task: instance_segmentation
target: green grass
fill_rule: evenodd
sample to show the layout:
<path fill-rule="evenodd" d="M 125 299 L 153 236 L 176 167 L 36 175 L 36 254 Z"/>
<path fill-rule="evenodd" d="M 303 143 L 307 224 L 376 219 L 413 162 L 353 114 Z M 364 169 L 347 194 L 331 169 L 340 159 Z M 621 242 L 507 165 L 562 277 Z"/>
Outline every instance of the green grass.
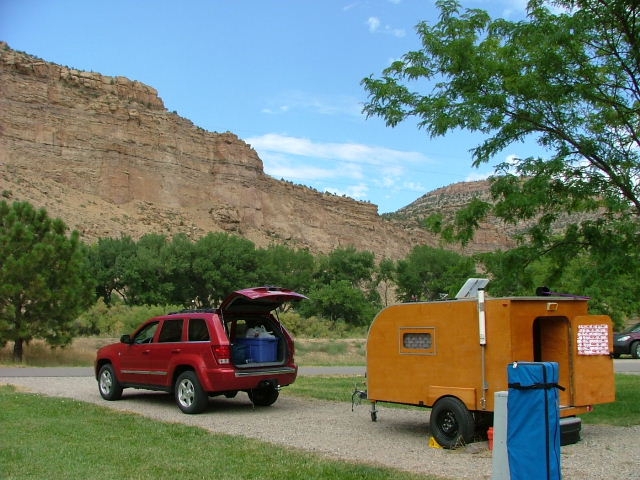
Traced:
<path fill-rule="evenodd" d="M 580 416 L 584 423 L 595 424 L 604 424 L 620 426 L 640 425 L 640 375 L 616 374 L 616 402 L 608 404 L 596 405 L 594 411 Z M 298 377 L 295 383 L 287 387 L 284 391 L 287 394 L 333 401 L 346 401 L 351 402 L 354 389 L 366 390 L 366 377 L 356 375 L 354 376 L 328 376 Z M 391 408 L 396 405 L 388 404 Z"/>
<path fill-rule="evenodd" d="M 366 341 L 363 337 L 362 339 L 296 339 L 296 360 L 298 364 L 306 366 L 320 366 L 325 365 L 340 366 L 347 365 L 351 366 L 355 365 L 362 366 L 366 364 L 366 356 L 365 349 Z"/>
<path fill-rule="evenodd" d="M 310 480 L 317 479 L 384 479 L 399 480 L 436 479 L 394 470 L 347 462 L 329 460 L 317 455 L 245 438 L 211 433 L 196 427 L 154 421 L 137 415 L 116 412 L 105 408 L 77 401 L 16 392 L 13 387 L 0 386 L 0 423 L 2 430 L 0 437 L 0 454 L 1 476 L 4 480 L 23 479 L 111 479 L 116 478 L 139 479 L 245 479 L 249 480 L 272 479 Z"/>
<path fill-rule="evenodd" d="M 281 391 L 286 395 L 290 394 L 303 397 L 333 401 L 346 401 L 351 402 L 352 395 L 355 389 L 366 390 L 365 377 L 362 375 L 354 375 L 352 376 L 298 376 L 295 382 Z"/>

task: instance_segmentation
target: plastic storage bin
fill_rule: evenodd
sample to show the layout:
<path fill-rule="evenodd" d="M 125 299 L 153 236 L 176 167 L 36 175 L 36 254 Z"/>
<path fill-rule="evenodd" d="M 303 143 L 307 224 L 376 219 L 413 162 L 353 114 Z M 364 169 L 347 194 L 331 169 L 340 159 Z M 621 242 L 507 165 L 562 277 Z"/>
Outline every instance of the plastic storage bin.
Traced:
<path fill-rule="evenodd" d="M 248 347 L 244 354 L 245 354 L 247 363 L 252 363 L 275 362 L 277 359 L 277 352 L 278 338 L 236 338 L 236 344 Z"/>

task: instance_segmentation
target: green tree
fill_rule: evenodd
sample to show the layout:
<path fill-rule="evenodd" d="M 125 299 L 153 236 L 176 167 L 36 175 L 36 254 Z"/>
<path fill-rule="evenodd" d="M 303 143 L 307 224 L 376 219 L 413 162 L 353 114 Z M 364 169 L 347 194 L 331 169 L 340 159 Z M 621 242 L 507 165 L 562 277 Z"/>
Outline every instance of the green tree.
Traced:
<path fill-rule="evenodd" d="M 631 255 L 637 265 L 640 206 L 640 95 L 640 3 L 623 0 L 563 0 L 552 2 L 558 8 L 552 12 L 542 0 L 530 0 L 526 21 L 493 20 L 483 9 L 463 10 L 455 0 L 439 0 L 440 20 L 433 25 L 421 21 L 416 28 L 423 48 L 408 53 L 384 70 L 381 78 L 368 77 L 362 82 L 370 97 L 363 110 L 370 116 L 381 116 L 390 127 L 410 118 L 417 118 L 419 127 L 432 136 L 442 136 L 457 129 L 481 133 L 486 138 L 471 152 L 474 166 L 488 162 L 509 145 L 533 138 L 550 153 L 548 158 L 530 157 L 499 165 L 492 186 L 495 203 L 483 206 L 476 203 L 453 224 L 444 225 L 438 220 L 430 222 L 453 240 L 469 241 L 479 220 L 490 212 L 508 222 L 535 221 L 520 239 L 529 248 L 530 260 L 553 253 L 561 268 L 579 253 L 594 260 L 606 255 L 608 264 L 625 265 Z M 560 234 L 558 221 L 563 213 L 573 214 L 565 234 Z M 609 250 L 604 239 L 617 237 L 615 251 Z M 616 268 L 599 280 L 604 282 L 620 269 Z M 413 89 L 426 86 L 426 95 Z"/>
<path fill-rule="evenodd" d="M 283 245 L 273 245 L 258 251 L 259 261 L 259 274 L 258 283 L 265 285 L 272 285 L 290 289 L 304 294 L 309 291 L 313 282 L 313 276 L 315 269 L 315 260 L 312 254 L 307 250 L 295 250 Z"/>
<path fill-rule="evenodd" d="M 556 279 L 554 280 L 551 274 L 550 259 L 535 258 L 532 253 L 533 248 L 523 247 L 507 251 L 498 251 L 480 254 L 476 257 L 486 274 L 491 280 L 487 287 L 487 291 L 494 296 L 519 295 L 534 295 L 537 287 L 552 285 L 557 292 L 561 288 Z"/>
<path fill-rule="evenodd" d="M 334 250 L 326 256 L 320 256 L 317 260 L 317 269 L 315 277 L 315 284 L 326 286 L 332 283 L 344 281 L 349 282 L 353 288 L 360 289 L 371 304 L 376 305 L 380 305 L 380 295 L 377 290 L 379 279 L 375 262 L 375 257 L 373 253 L 368 251 L 358 251 L 352 246 L 344 248 L 338 248 Z"/>
<path fill-rule="evenodd" d="M 337 248 L 327 255 L 318 259 L 319 264 L 317 278 L 322 283 L 327 284 L 332 281 L 336 281 L 345 280 L 355 287 L 366 287 L 371 280 L 375 271 L 375 257 L 372 252 L 364 251 L 358 251 L 352 246 L 344 248 Z"/>
<path fill-rule="evenodd" d="M 126 286 L 126 300 L 129 305 L 158 305 L 169 304 L 173 290 L 173 280 L 169 271 L 166 252 L 169 241 L 166 236 L 159 234 L 146 234 L 138 240 L 134 257 L 129 258 L 124 270 L 123 281 Z"/>
<path fill-rule="evenodd" d="M 406 258 L 397 262 L 396 271 L 397 290 L 400 297 L 403 301 L 422 300 L 437 300 L 445 295 L 451 297 L 459 290 L 467 279 L 476 276 L 473 259 L 454 252 L 422 245 L 415 247 Z"/>
<path fill-rule="evenodd" d="M 0 203 L 0 342 L 14 341 L 13 357 L 17 362 L 22 360 L 24 344 L 36 338 L 43 339 L 52 346 L 63 346 L 69 344 L 76 332 L 75 320 L 81 312 L 90 306 L 94 299 L 94 284 L 89 272 L 86 251 L 80 242 L 78 232 L 74 231 L 67 237 L 67 226 L 59 219 L 50 219 L 44 209 L 36 210 L 27 202 L 14 202 L 11 206 L 4 201 Z"/>
<path fill-rule="evenodd" d="M 136 253 L 136 243 L 128 236 L 124 236 L 118 239 L 108 238 L 102 238 L 89 248 L 89 259 L 92 275 L 96 282 L 96 292 L 98 297 L 103 299 L 104 303 L 108 306 L 112 305 L 112 296 L 114 293 L 128 303 L 127 292 L 125 281 L 127 271 L 132 258 L 134 258 Z"/>
<path fill-rule="evenodd" d="M 227 295 L 236 290 L 254 285 L 258 278 L 259 269 L 257 252 L 253 243 L 247 239 L 222 233 L 211 233 L 196 242 L 194 249 L 193 271 L 195 280 L 194 288 L 195 298 L 199 306 L 209 307 L 219 304 Z"/>
<path fill-rule="evenodd" d="M 301 302 L 297 307 L 301 314 L 308 317 L 315 315 L 328 319 L 334 322 L 343 321 L 349 325 L 360 326 L 365 325 L 372 321 L 378 308 L 367 299 L 363 291 L 355 287 L 348 280 L 336 280 L 326 284 L 317 284 L 308 294 L 310 301 Z"/>
<path fill-rule="evenodd" d="M 386 306 L 390 304 L 393 291 L 393 287 L 395 283 L 395 264 L 393 260 L 384 257 L 380 262 L 377 268 L 377 275 L 376 273 L 377 283 L 380 286 L 382 299 L 381 297 L 382 305 Z"/>
<path fill-rule="evenodd" d="M 193 266 L 195 258 L 195 243 L 184 234 L 177 234 L 170 242 L 166 244 L 163 250 L 163 260 L 165 264 L 166 272 L 170 280 L 171 286 L 166 304 L 174 304 L 189 307 L 194 305 L 196 297 L 195 285 L 197 284 L 198 280 L 194 272 Z"/>

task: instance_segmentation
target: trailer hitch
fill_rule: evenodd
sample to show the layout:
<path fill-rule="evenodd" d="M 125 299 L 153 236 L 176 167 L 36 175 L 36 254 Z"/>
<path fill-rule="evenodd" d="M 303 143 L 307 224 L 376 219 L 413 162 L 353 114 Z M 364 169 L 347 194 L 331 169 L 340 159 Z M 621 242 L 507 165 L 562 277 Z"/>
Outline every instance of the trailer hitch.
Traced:
<path fill-rule="evenodd" d="M 352 413 L 354 410 L 354 406 L 356 405 L 360 405 L 362 401 L 363 400 L 367 399 L 367 391 L 365 390 L 358 389 L 358 385 L 356 384 L 354 388 L 354 392 L 352 394 Z"/>

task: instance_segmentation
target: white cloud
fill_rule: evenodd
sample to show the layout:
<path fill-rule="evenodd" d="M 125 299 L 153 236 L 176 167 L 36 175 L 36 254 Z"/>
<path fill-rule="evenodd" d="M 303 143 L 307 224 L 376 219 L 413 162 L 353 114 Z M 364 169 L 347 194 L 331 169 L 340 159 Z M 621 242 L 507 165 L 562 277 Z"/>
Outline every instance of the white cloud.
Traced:
<path fill-rule="evenodd" d="M 345 95 L 325 95 L 311 94 L 301 91 L 288 91 L 269 101 L 270 105 L 261 110 L 262 113 L 276 115 L 298 110 L 307 111 L 323 115 L 344 115 L 362 117 L 362 112 L 361 99 Z"/>
<path fill-rule="evenodd" d="M 298 162 L 292 162 L 290 158 L 285 155 L 270 153 L 259 153 L 265 167 L 265 172 L 275 178 L 292 179 L 301 182 L 316 181 L 324 179 L 330 179 L 335 177 L 336 173 L 334 169 L 323 168 L 317 165 L 309 164 Z"/>
<path fill-rule="evenodd" d="M 476 181 L 485 180 L 489 178 L 489 177 L 494 174 L 491 172 L 487 173 L 475 172 L 470 172 L 464 180 L 466 182 L 472 182 Z"/>
<path fill-rule="evenodd" d="M 369 17 L 367 21 L 368 28 L 371 33 L 378 33 L 389 34 L 393 36 L 401 38 L 405 36 L 407 32 L 403 29 L 395 28 L 385 24 L 381 29 L 382 24 L 379 18 L 375 17 Z"/>
<path fill-rule="evenodd" d="M 415 167 L 430 161 L 420 152 L 403 151 L 383 147 L 353 143 L 315 142 L 309 139 L 271 133 L 245 139 L 258 153 L 264 164 L 265 172 L 275 178 L 281 178 L 304 184 L 340 195 L 347 195 L 353 198 L 364 199 L 371 189 L 423 191 L 424 187 L 410 178 Z"/>
<path fill-rule="evenodd" d="M 340 196 L 347 196 L 356 199 L 361 200 L 366 198 L 369 192 L 369 187 L 365 184 L 358 184 L 347 187 L 346 189 L 338 188 L 331 186 L 326 186 L 321 190 Z"/>
<path fill-rule="evenodd" d="M 404 182 L 403 187 L 407 190 L 418 192 L 425 192 L 426 188 L 420 183 L 411 181 L 412 182 Z"/>
<path fill-rule="evenodd" d="M 354 2 L 344 6 L 342 9 L 344 11 L 348 11 L 354 8 L 355 8 L 361 4 L 361 2 Z"/>
<path fill-rule="evenodd" d="M 255 149 L 260 152 L 272 152 L 318 158 L 339 160 L 374 165 L 396 165 L 408 162 L 424 162 L 428 160 L 423 154 L 418 152 L 404 151 L 355 143 L 329 143 L 315 142 L 306 138 L 294 137 L 272 133 L 245 139 Z"/>
<path fill-rule="evenodd" d="M 367 21 L 368 26 L 371 33 L 376 33 L 378 30 L 380 26 L 380 22 L 379 18 L 375 17 L 369 17 Z"/>

